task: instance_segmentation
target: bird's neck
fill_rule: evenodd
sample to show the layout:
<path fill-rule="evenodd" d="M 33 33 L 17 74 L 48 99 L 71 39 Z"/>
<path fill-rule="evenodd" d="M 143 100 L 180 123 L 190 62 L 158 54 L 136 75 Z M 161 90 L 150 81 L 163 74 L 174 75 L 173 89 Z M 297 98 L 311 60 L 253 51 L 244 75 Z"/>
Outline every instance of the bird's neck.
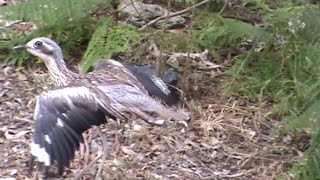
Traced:
<path fill-rule="evenodd" d="M 54 83 L 55 86 L 65 86 L 69 84 L 69 82 L 76 78 L 79 75 L 73 72 L 69 69 L 68 69 L 66 64 L 64 60 L 61 58 L 54 58 L 56 59 L 52 59 L 45 61 L 45 63 L 49 71 L 51 78 Z"/>

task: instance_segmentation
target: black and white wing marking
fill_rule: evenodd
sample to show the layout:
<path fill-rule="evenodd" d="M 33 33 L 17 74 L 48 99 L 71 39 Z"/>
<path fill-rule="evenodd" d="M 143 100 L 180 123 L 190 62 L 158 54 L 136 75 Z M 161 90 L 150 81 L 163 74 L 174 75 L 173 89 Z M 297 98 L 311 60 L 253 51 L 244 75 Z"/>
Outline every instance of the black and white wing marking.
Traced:
<path fill-rule="evenodd" d="M 128 70 L 132 71 L 133 75 L 137 78 L 147 91 L 149 95 L 153 96 L 158 98 L 168 105 L 173 105 L 178 103 L 179 99 L 179 95 L 174 91 L 170 90 L 166 84 L 159 78 L 152 74 L 146 73 L 142 69 L 146 69 L 145 67 L 141 69 L 139 68 L 137 68 L 139 69 L 133 68 L 137 66 L 130 66 L 132 67 Z"/>
<path fill-rule="evenodd" d="M 38 161 L 46 166 L 51 166 L 55 161 L 58 168 L 59 174 L 62 174 L 64 167 L 68 166 L 71 159 L 73 159 L 75 151 L 79 148 L 79 143 L 83 141 L 82 133 L 94 125 L 98 125 L 106 123 L 106 115 L 113 119 L 115 116 L 109 113 L 103 102 L 87 87 L 81 86 L 77 87 L 65 87 L 45 92 L 37 96 L 35 111 L 34 116 L 35 121 L 34 128 L 34 138 L 31 147 L 31 153 Z"/>
<path fill-rule="evenodd" d="M 164 83 L 174 86 L 176 86 L 178 82 L 180 79 L 179 74 L 171 68 L 165 70 L 163 75 L 161 79 L 162 79 Z M 155 68 L 154 68 L 149 65 L 137 66 L 139 65 L 125 65 L 134 75 L 138 73 L 143 73 L 149 76 L 154 76 L 155 74 Z"/>

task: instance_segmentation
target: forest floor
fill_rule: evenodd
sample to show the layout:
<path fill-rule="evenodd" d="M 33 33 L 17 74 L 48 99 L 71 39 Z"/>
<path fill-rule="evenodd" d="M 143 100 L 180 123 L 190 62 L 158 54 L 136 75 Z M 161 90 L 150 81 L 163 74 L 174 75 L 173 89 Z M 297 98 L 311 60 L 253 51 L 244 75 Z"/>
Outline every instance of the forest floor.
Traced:
<path fill-rule="evenodd" d="M 85 179 L 93 179 L 97 173 L 98 169 L 102 167 L 101 176 L 105 179 L 274 179 L 283 173 L 287 173 L 294 163 L 301 157 L 305 142 L 304 136 L 299 143 L 294 143 L 291 136 L 278 137 L 278 133 L 283 127 L 281 119 L 271 116 L 275 106 L 271 102 L 265 101 L 258 104 L 239 97 L 226 96 L 221 89 L 230 79 L 224 72 L 214 76 L 208 76 L 207 72 L 190 69 L 193 73 L 197 73 L 197 78 L 181 79 L 180 87 L 186 97 L 179 106 L 191 112 L 193 117 L 188 126 L 171 122 L 162 127 L 151 126 L 140 120 L 130 120 L 126 122 L 119 123 L 111 121 L 100 129 L 105 134 L 101 137 L 96 130 L 91 131 L 90 152 L 86 162 L 78 153 L 63 177 L 69 179 L 73 179 L 81 177 Z M 36 171 L 28 176 L 29 145 L 32 135 L 33 113 L 36 94 L 51 87 L 45 67 L 36 63 L 23 67 L 15 67 L 0 63 L 0 153 L 1 157 L 0 170 L 0 179 L 31 179 L 36 176 Z M 106 150 L 103 154 L 103 146 Z"/>
<path fill-rule="evenodd" d="M 288 170 L 301 154 L 298 146 L 288 144 L 285 138 L 277 138 L 277 133 L 281 125 L 281 121 L 268 117 L 274 106 L 267 102 L 256 104 L 240 98 L 230 97 L 223 97 L 219 91 L 219 86 L 229 78 L 222 75 L 213 79 L 202 79 L 188 89 L 183 89 L 187 97 L 193 97 L 183 102 L 193 114 L 193 118 L 187 128 L 181 124 L 170 123 L 164 127 L 156 127 L 148 125 L 141 120 L 131 120 L 120 124 L 113 122 L 106 124 L 102 129 L 106 137 L 106 156 L 104 161 L 100 160 L 103 148 L 101 138 L 95 130 L 92 134 L 93 138 L 90 144 L 90 153 L 87 164 L 91 164 L 84 170 L 86 163 L 78 154 L 64 177 L 72 179 L 80 174 L 88 179 L 93 178 L 101 162 L 103 162 L 102 177 L 108 177 L 105 179 L 273 179 Z M 2 157 L 2 162 L 0 166 L 0 177 L 10 177 L 20 179 L 28 178 L 27 169 L 28 155 L 31 136 L 32 118 L 35 96 L 44 89 L 50 88 L 50 84 L 46 85 L 48 76 L 43 66 L 26 67 L 18 68 L 1 64 L 0 77 L 1 86 L 0 91 L 1 100 L 0 105 L 1 118 L 0 123 L 0 153 Z M 197 90 L 192 89 L 197 86 Z"/>

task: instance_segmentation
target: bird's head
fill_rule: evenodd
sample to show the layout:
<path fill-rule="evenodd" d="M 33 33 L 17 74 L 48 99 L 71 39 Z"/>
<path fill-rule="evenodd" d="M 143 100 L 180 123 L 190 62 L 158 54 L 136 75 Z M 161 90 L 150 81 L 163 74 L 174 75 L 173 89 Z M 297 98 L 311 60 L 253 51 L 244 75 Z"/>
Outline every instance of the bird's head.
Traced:
<path fill-rule="evenodd" d="M 59 58 L 63 59 L 62 51 L 58 44 L 52 40 L 48 38 L 44 37 L 39 37 L 33 39 L 26 44 L 24 45 L 19 45 L 14 47 L 13 49 L 16 50 L 25 50 L 27 51 L 31 54 L 38 57 L 44 61 L 47 61 L 53 58 L 55 58 L 53 59 Z"/>

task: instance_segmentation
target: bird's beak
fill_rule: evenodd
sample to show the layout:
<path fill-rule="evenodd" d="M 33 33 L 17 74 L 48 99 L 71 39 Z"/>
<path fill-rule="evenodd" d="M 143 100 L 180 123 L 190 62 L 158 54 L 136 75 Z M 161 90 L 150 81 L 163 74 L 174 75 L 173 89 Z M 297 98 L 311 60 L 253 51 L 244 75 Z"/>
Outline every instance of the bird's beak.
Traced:
<path fill-rule="evenodd" d="M 20 51 L 21 50 L 25 50 L 26 49 L 26 45 L 20 45 L 13 47 L 13 50 Z"/>

